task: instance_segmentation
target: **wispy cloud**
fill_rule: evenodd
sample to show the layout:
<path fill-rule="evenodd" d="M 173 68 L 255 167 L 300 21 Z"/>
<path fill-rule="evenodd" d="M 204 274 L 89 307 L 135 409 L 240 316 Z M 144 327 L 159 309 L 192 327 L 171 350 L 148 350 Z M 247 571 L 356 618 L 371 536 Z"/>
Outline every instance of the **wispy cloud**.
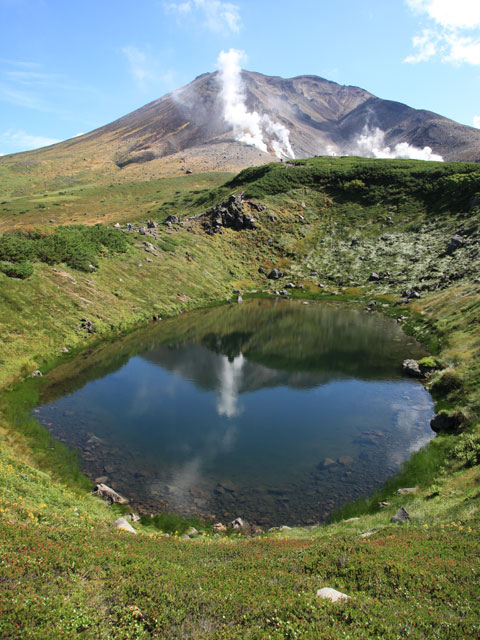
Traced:
<path fill-rule="evenodd" d="M 37 63 L 12 60 L 0 58 L 0 100 L 18 106 L 46 113 L 54 113 L 62 117 L 69 116 L 63 109 L 58 106 L 60 100 L 54 100 L 55 94 L 78 93 L 84 94 L 89 93 L 96 94 L 96 90 L 90 87 L 73 82 L 63 74 L 44 72 Z"/>
<path fill-rule="evenodd" d="M 183 2 L 165 2 L 164 5 L 166 11 L 170 13 L 175 13 L 184 18 L 190 14 L 194 17 L 201 16 L 202 25 L 210 31 L 217 34 L 226 33 L 236 33 L 240 31 L 241 25 L 240 11 L 238 6 L 230 2 L 225 2 L 221 0 L 187 0 Z"/>
<path fill-rule="evenodd" d="M 480 116 L 474 116 L 473 119 L 473 126 L 480 129 Z"/>
<path fill-rule="evenodd" d="M 0 134 L 0 145 L 9 152 L 9 148 L 18 151 L 23 151 L 35 149 L 60 142 L 61 140 L 54 138 L 38 135 L 33 135 L 21 130 L 14 130 L 10 129 Z"/>
<path fill-rule="evenodd" d="M 415 52 L 405 58 L 404 62 L 411 63 L 425 62 L 434 59 L 439 59 L 443 62 L 458 64 L 465 63 L 476 65 L 480 65 L 480 2 L 476 0 L 423 0 L 405 0 L 408 6 L 414 13 L 427 20 L 428 26 L 413 37 L 412 42 Z"/>
<path fill-rule="evenodd" d="M 166 85 L 172 84 L 174 74 L 172 71 L 162 69 L 159 59 L 152 52 L 147 49 L 141 49 L 132 45 L 128 45 L 122 48 L 122 52 L 126 58 L 129 70 L 137 85 L 142 91 L 161 84 Z"/>

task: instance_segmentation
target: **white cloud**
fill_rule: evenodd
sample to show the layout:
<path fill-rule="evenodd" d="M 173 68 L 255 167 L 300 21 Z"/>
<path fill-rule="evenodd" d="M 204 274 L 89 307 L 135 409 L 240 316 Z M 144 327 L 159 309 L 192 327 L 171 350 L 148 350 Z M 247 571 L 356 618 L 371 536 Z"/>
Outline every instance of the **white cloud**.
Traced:
<path fill-rule="evenodd" d="M 159 59 L 147 50 L 142 50 L 132 45 L 128 45 L 122 48 L 122 53 L 126 56 L 128 64 L 129 70 L 140 89 L 145 90 L 160 84 L 170 84 L 172 81 L 173 72 L 161 70 Z"/>
<path fill-rule="evenodd" d="M 474 116 L 473 119 L 473 126 L 480 129 L 480 116 Z"/>
<path fill-rule="evenodd" d="M 176 13 L 183 17 L 189 14 L 198 14 L 202 16 L 203 22 L 203 26 L 212 32 L 221 34 L 226 32 L 235 33 L 239 32 L 241 25 L 241 21 L 239 7 L 232 3 L 219 0 L 188 0 L 184 2 L 168 2 L 163 4 L 167 12 Z"/>
<path fill-rule="evenodd" d="M 480 65 L 480 4 L 479 0 L 424 0 L 406 0 L 407 6 L 418 15 L 427 19 L 429 26 L 413 37 L 412 43 L 416 53 L 405 58 L 404 62 L 413 63 L 424 62 L 437 57 L 443 62 L 448 62 L 456 64 L 466 63 L 474 65 Z"/>
<path fill-rule="evenodd" d="M 14 153 L 15 152 L 31 150 L 50 145 L 55 144 L 61 141 L 59 139 L 36 135 L 29 134 L 22 130 L 14 130 L 10 129 L 1 134 L 0 135 L 0 143 L 3 146 L 11 147 Z"/>

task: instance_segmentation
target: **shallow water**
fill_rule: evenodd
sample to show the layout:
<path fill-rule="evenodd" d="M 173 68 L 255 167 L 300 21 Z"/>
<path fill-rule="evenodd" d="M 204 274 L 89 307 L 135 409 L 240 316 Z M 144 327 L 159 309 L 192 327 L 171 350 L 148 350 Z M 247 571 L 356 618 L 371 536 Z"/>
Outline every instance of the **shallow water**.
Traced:
<path fill-rule="evenodd" d="M 240 516 L 263 525 L 306 524 L 324 520 L 337 507 L 371 491 L 397 470 L 399 465 L 433 436 L 428 423 L 432 414 L 432 400 L 421 384 L 402 375 L 401 364 L 406 357 L 422 358 L 424 350 L 392 321 L 349 305 L 256 300 L 181 316 L 135 333 L 118 342 L 95 349 L 45 376 L 42 403 L 34 414 L 56 437 L 81 450 L 83 468 L 92 479 L 107 475 L 107 483 L 128 497 L 138 509 L 148 512 L 167 510 L 225 520 Z"/>

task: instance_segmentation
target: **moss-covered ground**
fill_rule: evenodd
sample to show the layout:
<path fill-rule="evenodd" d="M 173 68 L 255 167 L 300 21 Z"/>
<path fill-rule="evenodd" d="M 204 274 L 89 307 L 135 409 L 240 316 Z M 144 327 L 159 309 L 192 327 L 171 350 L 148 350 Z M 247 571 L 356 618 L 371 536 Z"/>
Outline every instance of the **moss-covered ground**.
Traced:
<path fill-rule="evenodd" d="M 375 161 L 348 159 L 312 159 L 294 167 L 274 165 L 244 172 L 222 187 L 218 175 L 192 187 L 189 175 L 164 190 L 157 180 L 121 188 L 111 217 L 100 215 L 109 198 L 109 185 L 93 185 L 86 223 L 162 220 L 170 213 L 184 219 L 241 190 L 267 207 L 255 215 L 258 229 L 206 236 L 199 221 L 171 227 L 159 226 L 157 237 L 131 232 L 126 254 L 100 253 L 96 270 L 89 274 L 64 265 L 34 262 L 33 275 L 23 280 L 0 274 L 1 375 L 0 454 L 0 636 L 7 638 L 463 638 L 480 637 L 479 595 L 480 397 L 480 289 L 478 261 L 480 173 L 478 165 Z M 147 520 L 135 525 L 140 535 L 113 530 L 111 523 L 121 513 L 90 496 L 73 453 L 53 441 L 37 422 L 25 418 L 36 392 L 31 373 L 68 361 L 74 352 L 102 342 L 102 347 L 157 315 L 164 317 L 230 299 L 234 288 L 253 295 L 269 295 L 289 282 L 304 285 L 292 295 L 309 298 L 355 300 L 396 318 L 430 348 L 435 368 L 428 382 L 439 408 L 462 417 L 464 433 L 439 435 L 404 468 L 403 474 L 378 494 L 349 507 L 329 526 L 272 532 L 252 538 L 242 535 L 215 537 L 209 527 L 189 540 L 181 538 L 186 526 L 170 522 L 168 537 Z M 26 177 L 9 168 L 7 190 L 13 199 L 2 205 L 1 225 L 4 232 L 19 228 L 19 206 L 36 213 L 37 193 L 15 195 Z M 316 590 L 327 585 L 353 596 L 348 602 L 335 604 L 316 598 Z M 39 219 L 30 214 L 25 229 L 54 226 L 39 208 Z M 404 525 L 390 525 L 390 517 L 403 505 L 412 519 Z M 280 282 L 268 281 L 258 268 L 276 267 L 286 273 Z M 64 201 L 58 205 L 58 223 L 74 222 Z M 419 487 L 414 494 L 396 495 L 398 485 Z M 453 251 L 446 250 L 455 233 L 463 243 Z M 143 198 L 136 217 L 133 201 Z M 421 296 L 404 301 L 413 289 Z M 95 331 L 88 333 L 84 319 L 91 322 Z"/>

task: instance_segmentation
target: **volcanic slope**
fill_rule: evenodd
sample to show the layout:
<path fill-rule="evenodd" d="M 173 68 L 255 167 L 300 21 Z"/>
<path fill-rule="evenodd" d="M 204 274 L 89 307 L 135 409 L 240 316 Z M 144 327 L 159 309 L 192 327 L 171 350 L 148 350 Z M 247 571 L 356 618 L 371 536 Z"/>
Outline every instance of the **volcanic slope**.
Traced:
<path fill-rule="evenodd" d="M 66 172 L 74 176 L 89 174 L 116 176 L 122 181 L 137 176 L 143 179 L 163 175 L 179 175 L 185 171 L 234 170 L 271 161 L 274 152 L 271 140 L 265 135 L 268 153 L 236 140 L 238 134 L 225 119 L 219 72 L 203 74 L 184 87 L 148 104 L 113 122 L 89 133 L 43 149 L 1 158 L 0 164 L 14 172 L 19 165 L 32 176 L 41 175 L 44 180 Z M 419 150 L 427 146 L 446 160 L 480 161 L 480 130 L 462 125 L 430 111 L 414 109 L 402 103 L 381 99 L 358 87 L 341 85 L 313 75 L 285 79 L 242 70 L 243 93 L 247 109 L 286 127 L 295 157 L 321 155 L 369 155 L 365 145 L 359 145 L 360 136 L 380 131 L 379 149 L 393 148 L 400 143 L 407 143 Z"/>

